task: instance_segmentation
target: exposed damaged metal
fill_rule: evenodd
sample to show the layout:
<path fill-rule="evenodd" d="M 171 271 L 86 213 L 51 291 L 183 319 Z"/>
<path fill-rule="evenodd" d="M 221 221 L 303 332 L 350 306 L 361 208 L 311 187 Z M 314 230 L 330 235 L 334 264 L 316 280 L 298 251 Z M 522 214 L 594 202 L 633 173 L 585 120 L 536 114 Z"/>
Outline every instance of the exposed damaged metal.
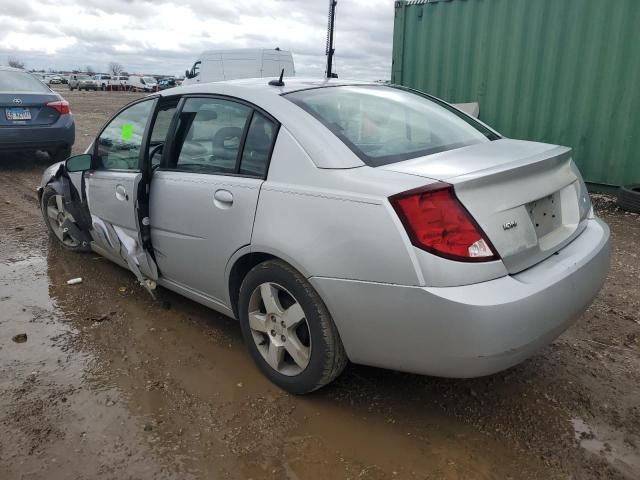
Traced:
<path fill-rule="evenodd" d="M 154 291 L 158 277 L 158 270 L 151 254 L 146 250 L 138 239 L 129 234 L 123 229 L 103 220 L 98 216 L 90 213 L 87 197 L 87 186 L 83 173 L 68 173 L 63 162 L 50 167 L 43 178 L 47 179 L 38 189 L 40 199 L 46 187 L 50 188 L 57 192 L 64 201 L 64 210 L 69 213 L 63 222 L 64 233 L 69 235 L 87 249 L 93 249 L 116 260 L 121 259 L 134 274 L 139 282 L 151 295 L 155 299 Z"/>

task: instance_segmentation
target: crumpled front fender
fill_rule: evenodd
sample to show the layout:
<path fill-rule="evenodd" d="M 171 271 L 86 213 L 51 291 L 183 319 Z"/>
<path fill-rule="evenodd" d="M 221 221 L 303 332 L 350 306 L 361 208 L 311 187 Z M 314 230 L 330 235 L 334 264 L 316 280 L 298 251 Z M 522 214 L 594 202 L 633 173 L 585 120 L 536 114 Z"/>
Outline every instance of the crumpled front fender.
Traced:
<path fill-rule="evenodd" d="M 44 171 L 39 185 L 37 189 L 40 198 L 45 186 L 50 183 L 60 175 L 64 169 L 65 162 L 61 161 L 51 165 Z"/>

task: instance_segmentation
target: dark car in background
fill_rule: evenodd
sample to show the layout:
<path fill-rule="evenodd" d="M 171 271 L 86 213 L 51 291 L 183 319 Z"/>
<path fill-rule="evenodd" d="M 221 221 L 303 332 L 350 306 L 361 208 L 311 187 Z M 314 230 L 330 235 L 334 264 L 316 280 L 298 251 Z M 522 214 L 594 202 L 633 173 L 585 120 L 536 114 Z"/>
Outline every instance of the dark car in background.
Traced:
<path fill-rule="evenodd" d="M 0 152 L 7 152 L 45 150 L 53 161 L 65 160 L 70 155 L 75 139 L 75 125 L 69 104 L 66 100 L 32 75 L 19 69 L 0 66 Z"/>

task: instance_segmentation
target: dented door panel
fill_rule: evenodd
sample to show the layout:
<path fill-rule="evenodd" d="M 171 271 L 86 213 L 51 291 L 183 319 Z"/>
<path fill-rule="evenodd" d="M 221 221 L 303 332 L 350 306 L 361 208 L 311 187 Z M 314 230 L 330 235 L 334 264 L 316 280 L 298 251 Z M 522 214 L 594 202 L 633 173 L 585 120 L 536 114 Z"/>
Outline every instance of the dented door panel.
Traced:
<path fill-rule="evenodd" d="M 143 175 L 139 172 L 105 171 L 93 171 L 85 174 L 86 192 L 92 223 L 92 238 L 101 248 L 106 250 L 115 256 L 123 259 L 141 281 L 141 276 L 148 279 L 157 280 L 158 276 L 157 268 L 153 259 L 148 252 L 143 249 L 140 239 L 140 231 L 137 210 L 137 191 Z"/>

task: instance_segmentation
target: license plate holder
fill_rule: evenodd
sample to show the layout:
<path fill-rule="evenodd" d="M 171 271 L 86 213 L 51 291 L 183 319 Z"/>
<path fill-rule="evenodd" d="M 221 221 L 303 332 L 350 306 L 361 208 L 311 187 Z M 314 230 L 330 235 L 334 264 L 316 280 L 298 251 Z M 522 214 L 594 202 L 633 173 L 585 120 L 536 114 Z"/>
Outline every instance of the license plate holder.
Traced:
<path fill-rule="evenodd" d="M 6 120 L 17 121 L 31 120 L 31 111 L 27 108 L 6 108 L 5 110 Z"/>
<path fill-rule="evenodd" d="M 541 238 L 559 228 L 562 224 L 560 201 L 561 201 L 559 191 L 530 203 L 526 207 L 536 232 L 538 238 Z"/>

